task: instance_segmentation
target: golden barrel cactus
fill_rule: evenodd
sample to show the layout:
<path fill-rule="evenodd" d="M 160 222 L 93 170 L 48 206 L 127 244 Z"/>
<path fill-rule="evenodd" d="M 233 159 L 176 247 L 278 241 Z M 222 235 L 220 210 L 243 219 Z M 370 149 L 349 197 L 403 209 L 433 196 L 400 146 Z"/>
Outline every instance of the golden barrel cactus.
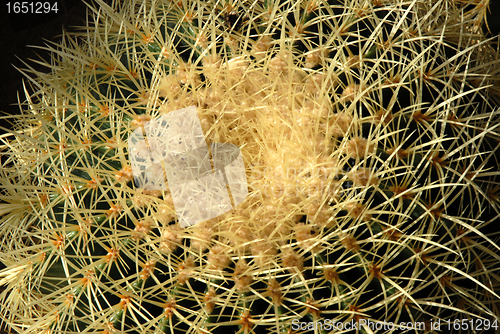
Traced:
<path fill-rule="evenodd" d="M 26 96 L 20 116 L 13 116 L 14 130 L 2 137 L 0 261 L 7 267 L 0 272 L 0 318 L 18 333 L 300 333 L 304 332 L 421 333 L 439 330 L 446 332 L 500 332 L 499 215 L 500 210 L 498 82 L 500 67 L 494 44 L 480 33 L 481 11 L 462 10 L 462 3 L 448 0 L 352 0 L 246 1 L 150 0 L 114 1 L 111 6 L 97 0 L 85 28 L 64 35 L 61 43 L 45 47 L 51 56 L 51 73 L 37 73 L 26 63 Z M 146 189 L 134 180 L 128 138 L 134 131 L 165 115 L 194 105 L 207 142 L 230 143 L 240 148 L 248 184 L 248 195 L 243 202 L 225 214 L 185 228 L 180 227 L 170 189 Z"/>

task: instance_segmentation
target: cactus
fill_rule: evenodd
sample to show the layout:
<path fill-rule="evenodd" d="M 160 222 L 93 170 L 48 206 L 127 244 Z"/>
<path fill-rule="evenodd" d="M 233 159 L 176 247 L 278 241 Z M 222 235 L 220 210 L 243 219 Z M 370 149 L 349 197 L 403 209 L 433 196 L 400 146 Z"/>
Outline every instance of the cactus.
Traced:
<path fill-rule="evenodd" d="M 471 1 L 467 0 L 458 0 L 459 9 L 465 12 L 464 18 L 468 23 L 469 29 L 475 32 L 485 31 L 486 35 L 498 35 L 498 25 L 495 21 L 494 18 L 498 12 L 498 4 L 490 0 L 475 0 Z"/>
<path fill-rule="evenodd" d="M 0 317 L 16 332 L 240 333 L 331 332 L 333 326 L 355 324 L 362 333 L 420 332 L 438 330 L 468 333 L 472 323 L 477 332 L 498 331 L 500 312 L 500 246 L 498 228 L 500 210 L 498 77 L 500 65 L 490 40 L 467 24 L 458 3 L 444 0 L 428 1 L 217 1 L 114 1 L 111 7 L 97 0 L 87 28 L 65 35 L 61 43 L 44 47 L 51 54 L 50 73 L 37 73 L 27 64 L 23 115 L 12 117 L 16 129 L 2 138 L 0 261 L 7 266 L 0 272 L 1 302 Z M 241 149 L 250 191 L 245 201 L 227 214 L 181 229 L 169 190 L 144 190 L 133 179 L 127 139 L 133 131 L 161 115 L 195 105 L 207 142 L 232 143 Z"/>

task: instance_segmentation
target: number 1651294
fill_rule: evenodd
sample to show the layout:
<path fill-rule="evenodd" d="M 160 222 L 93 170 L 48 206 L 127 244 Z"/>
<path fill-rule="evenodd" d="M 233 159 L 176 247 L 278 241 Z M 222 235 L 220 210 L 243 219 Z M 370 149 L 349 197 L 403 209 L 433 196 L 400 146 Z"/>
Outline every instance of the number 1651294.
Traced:
<path fill-rule="evenodd" d="M 39 14 L 58 13 L 58 3 L 56 2 L 53 3 L 49 2 L 32 2 L 24 1 L 22 2 L 9 2 L 6 4 L 8 13 L 19 14 Z"/>

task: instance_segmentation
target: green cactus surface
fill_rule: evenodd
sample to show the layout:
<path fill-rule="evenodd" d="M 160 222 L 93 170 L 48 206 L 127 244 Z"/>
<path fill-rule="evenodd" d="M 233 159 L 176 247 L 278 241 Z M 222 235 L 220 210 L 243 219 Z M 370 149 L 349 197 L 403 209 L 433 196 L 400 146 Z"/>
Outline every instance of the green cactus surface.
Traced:
<path fill-rule="evenodd" d="M 500 127 L 499 94 L 500 63 L 497 45 L 483 34 L 484 2 L 437 0 L 266 0 L 244 1 L 159 0 L 97 1 L 89 7 L 88 26 L 63 34 L 61 41 L 41 48 L 50 54 L 46 72 L 37 72 L 25 62 L 25 98 L 20 104 L 22 114 L 11 118 L 14 129 L 1 137 L 0 195 L 0 261 L 6 268 L 0 271 L 0 318 L 17 333 L 500 333 Z M 170 190 L 145 190 L 134 180 L 128 146 L 129 134 L 164 114 L 195 105 L 207 143 L 230 143 L 240 147 L 248 183 L 248 197 L 232 211 L 189 227 L 180 227 Z"/>

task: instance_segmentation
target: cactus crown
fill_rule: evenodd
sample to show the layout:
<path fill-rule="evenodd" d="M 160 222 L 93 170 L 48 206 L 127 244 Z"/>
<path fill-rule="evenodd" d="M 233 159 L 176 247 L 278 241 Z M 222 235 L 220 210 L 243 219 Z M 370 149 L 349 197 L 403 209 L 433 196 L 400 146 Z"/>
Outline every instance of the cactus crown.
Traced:
<path fill-rule="evenodd" d="M 498 174 L 499 142 L 497 96 L 499 62 L 489 42 L 465 23 L 464 14 L 448 1 L 251 1 L 132 1 L 91 8 L 93 20 L 80 32 L 65 35 L 61 44 L 49 46 L 51 74 L 35 73 L 26 63 L 28 82 L 23 115 L 16 118 L 17 130 L 3 139 L 0 261 L 9 266 L 0 273 L 0 284 L 5 285 L 0 314 L 16 331 L 77 332 L 155 332 L 225 333 L 276 332 L 295 330 L 293 322 L 358 321 L 422 322 L 427 328 L 432 321 L 476 316 L 498 321 L 500 317 L 498 267 L 498 221 L 500 194 Z M 179 227 L 169 190 L 143 190 L 133 182 L 127 139 L 134 130 L 161 115 L 195 105 L 208 142 L 232 143 L 241 149 L 249 185 L 249 197 L 233 211 L 188 228 Z M 407 326 L 391 330 L 411 331 Z"/>

